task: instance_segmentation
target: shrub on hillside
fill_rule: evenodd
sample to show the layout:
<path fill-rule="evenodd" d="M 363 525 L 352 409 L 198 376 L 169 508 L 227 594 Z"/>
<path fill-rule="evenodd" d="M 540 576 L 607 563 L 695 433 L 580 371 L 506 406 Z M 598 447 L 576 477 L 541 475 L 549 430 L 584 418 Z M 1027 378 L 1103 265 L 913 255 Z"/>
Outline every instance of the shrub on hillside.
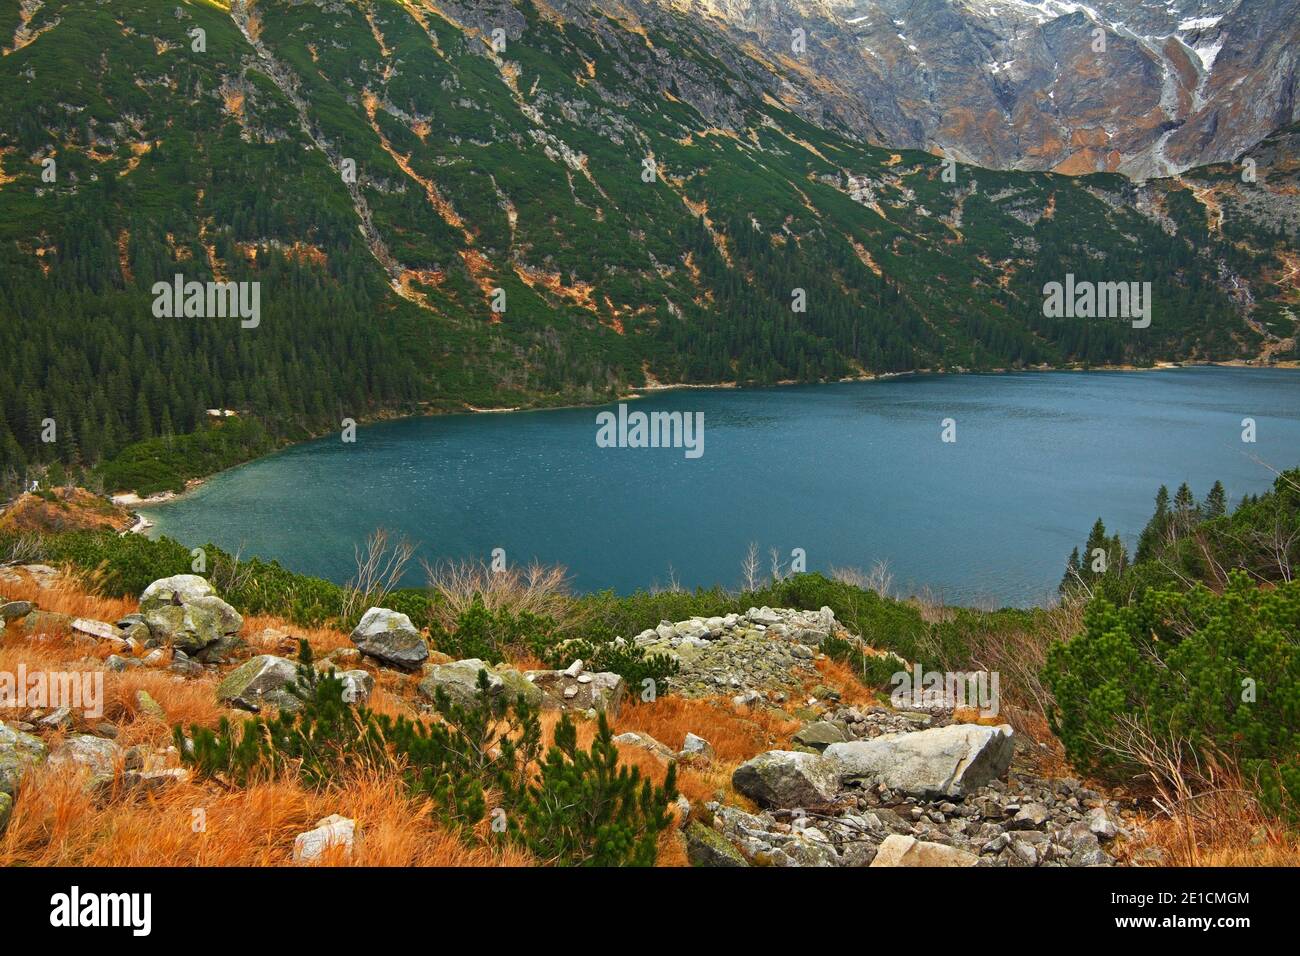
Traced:
<path fill-rule="evenodd" d="M 676 800 L 676 763 L 670 764 L 662 787 L 642 778 L 638 768 L 622 766 L 605 713 L 599 714 L 597 735 L 588 752 L 578 748 L 576 727 L 566 712 L 555 729 L 554 742 L 534 781 L 510 795 L 516 811 L 509 817 L 508 833 L 542 860 L 563 865 L 602 866 L 651 866 L 656 860 L 659 837 L 672 823 L 669 805 Z"/>
<path fill-rule="evenodd" d="M 429 799 L 440 819 L 470 837 L 470 828 L 486 815 L 489 791 L 502 795 L 508 837 L 531 849 L 545 861 L 569 865 L 653 865 L 660 835 L 672 822 L 667 808 L 676 797 L 676 765 L 670 765 L 664 785 L 656 787 L 635 768 L 622 767 L 603 714 L 590 752 L 578 751 L 576 730 L 566 713 L 556 729 L 553 746 L 541 763 L 541 725 L 537 710 L 523 699 L 490 694 L 487 671 L 479 672 L 477 700 L 469 705 L 454 703 L 440 688 L 435 697 L 436 721 L 383 716 L 345 701 L 344 683 L 331 671 L 323 675 L 315 669 L 309 644 L 301 641 L 297 679 L 289 691 L 302 702 L 296 712 L 281 711 L 276 717 L 251 716 L 238 729 L 224 717 L 216 731 L 194 725 L 187 740 L 181 727 L 173 728 L 174 741 L 183 761 L 199 775 L 236 787 L 283 772 L 295 773 L 307 787 L 346 786 L 349 775 L 360 771 L 401 772 L 411 795 Z"/>
<path fill-rule="evenodd" d="M 1142 594 L 1131 606 L 1119 607 L 1100 597 L 1088 606 L 1083 633 L 1051 650 L 1044 677 L 1056 699 L 1051 721 L 1073 763 L 1084 770 L 1118 781 L 1141 774 L 1180 795 L 1209 781 L 1216 766 L 1231 764 L 1255 782 L 1268 807 L 1295 813 L 1300 803 L 1300 582 L 1288 582 L 1269 590 L 1255 587 L 1244 573 L 1235 571 L 1222 595 L 1199 585 L 1190 591 L 1154 590 Z"/>

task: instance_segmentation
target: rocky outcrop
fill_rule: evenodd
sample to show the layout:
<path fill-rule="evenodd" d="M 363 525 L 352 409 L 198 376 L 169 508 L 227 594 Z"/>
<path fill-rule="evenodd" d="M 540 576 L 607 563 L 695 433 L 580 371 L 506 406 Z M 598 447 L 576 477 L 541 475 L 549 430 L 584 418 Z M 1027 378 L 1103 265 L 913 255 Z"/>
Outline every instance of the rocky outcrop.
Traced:
<path fill-rule="evenodd" d="M 883 735 L 870 740 L 831 744 L 825 748 L 824 756 L 842 782 L 857 780 L 875 783 L 911 796 L 963 796 L 1006 774 L 1013 755 L 1012 729 L 1007 725 L 993 727 L 965 724 L 954 725 L 902 734 Z"/>
<path fill-rule="evenodd" d="M 205 579 L 195 575 L 178 575 L 151 583 L 140 596 L 140 612 L 149 633 L 150 646 L 169 646 L 201 661 L 206 652 L 222 656 L 229 651 L 243 624 L 242 616 L 232 607 L 216 595 L 215 588 Z"/>
<path fill-rule="evenodd" d="M 384 665 L 404 670 L 416 670 L 429 657 L 427 642 L 405 614 L 382 608 L 369 608 L 349 637 L 364 655 L 371 657 Z"/>
<path fill-rule="evenodd" d="M 541 705 L 543 709 L 588 712 L 603 712 L 613 716 L 618 715 L 626 690 L 626 684 L 620 675 L 610 672 L 593 673 L 582 670 L 582 661 L 578 661 L 567 670 L 526 671 L 524 677 L 542 693 Z"/>

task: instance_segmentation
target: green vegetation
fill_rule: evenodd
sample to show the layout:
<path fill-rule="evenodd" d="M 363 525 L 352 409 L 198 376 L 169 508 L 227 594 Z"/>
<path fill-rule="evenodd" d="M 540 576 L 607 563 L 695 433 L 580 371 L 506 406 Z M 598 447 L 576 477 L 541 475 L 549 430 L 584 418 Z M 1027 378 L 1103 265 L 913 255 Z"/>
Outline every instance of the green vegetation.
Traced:
<path fill-rule="evenodd" d="M 1219 261 L 1257 289 L 1263 323 L 1279 337 L 1295 327 L 1261 276 L 1278 274 L 1274 232 L 1234 218 L 1231 239 L 1206 231 L 1204 209 L 1177 183 L 1157 183 L 1176 233 L 1136 210 L 1133 185 L 1117 176 L 1069 177 L 963 168 L 958 189 L 940 179 L 940 160 L 923 152 L 875 149 L 805 121 L 760 96 L 765 70 L 683 17 L 642 35 L 573 7 L 573 23 L 558 25 L 526 0 L 511 0 L 523 32 L 511 42 L 506 74 L 477 39 L 436 15 L 417 22 L 402 4 L 258 2 L 259 38 L 271 68 L 220 6 L 152 0 L 46 0 L 29 27 L 47 32 L 3 59 L 0 92 L 0 492 L 58 462 L 82 483 L 147 494 L 295 440 L 385 413 L 607 400 L 646 380 L 768 383 L 920 368 L 988 368 L 1234 357 L 1257 352 L 1258 338 L 1220 284 Z M 1071 272 L 1081 280 L 1152 281 L 1155 312 L 1150 329 L 1042 316 L 1042 286 Z M 179 274 L 192 281 L 259 282 L 261 323 L 245 330 L 236 319 L 154 318 L 153 285 Z M 209 430 L 206 408 L 236 409 L 242 424 Z M 206 51 L 191 51 L 189 30 L 206 30 Z M 657 177 L 642 181 L 641 158 L 654 155 Z M 343 157 L 356 161 L 357 182 L 343 182 Z M 505 292 L 506 313 L 491 311 L 493 289 Z M 712 89 L 721 105 L 706 105 L 692 90 Z M 41 440 L 48 419 L 57 425 L 56 441 Z"/>
<path fill-rule="evenodd" d="M 656 862 L 659 836 L 671 823 L 668 807 L 676 797 L 676 768 L 671 764 L 662 787 L 642 778 L 638 769 L 620 765 L 609 727 L 602 714 L 590 752 L 578 750 L 576 729 L 566 714 L 555 730 L 554 744 L 542 760 L 539 713 L 524 700 L 490 695 L 487 672 L 480 670 L 478 698 L 473 705 L 454 704 L 440 688 L 434 700 L 437 719 L 426 722 L 382 715 L 345 701 L 344 683 L 332 669 L 323 675 L 314 666 L 309 644 L 300 642 L 297 682 L 289 691 L 301 702 L 297 710 L 281 710 L 275 718 L 251 717 L 239 729 L 223 718 L 217 730 L 194 726 L 189 740 L 179 725 L 172 730 L 177 750 L 199 776 L 242 787 L 282 772 L 294 772 L 307 787 L 344 787 L 353 773 L 401 772 L 411 797 L 431 800 L 440 819 L 473 840 L 471 827 L 486 816 L 489 792 L 501 795 L 506 827 L 491 829 L 526 847 L 545 862 L 568 865 L 651 866 Z"/>
<path fill-rule="evenodd" d="M 1045 675 L 1059 708 L 1053 726 L 1074 765 L 1120 783 L 1139 775 L 1153 779 L 1179 796 L 1211 784 L 1216 771 L 1237 768 L 1273 812 L 1286 811 L 1300 822 L 1300 582 L 1285 582 L 1272 591 L 1255 587 L 1245 573 L 1233 571 L 1221 595 L 1198 583 L 1190 591 L 1147 590 L 1125 608 L 1098 597 L 1088 606 L 1083 633 L 1053 648 Z"/>
<path fill-rule="evenodd" d="M 1222 781 L 1224 771 L 1239 773 L 1270 811 L 1300 819 L 1300 588 L 1291 571 L 1300 559 L 1300 468 L 1280 474 L 1269 493 L 1245 498 L 1229 512 L 1223 484 L 1216 482 L 1199 504 L 1186 483 L 1171 498 L 1166 487 L 1158 489 L 1153 516 L 1140 536 L 1134 562 L 1112 559 L 1101 571 L 1073 557 L 1062 588 L 1067 596 L 1089 598 L 1081 634 L 1053 647 L 1043 676 L 1056 701 L 1050 720 L 1072 761 L 1082 768 L 1119 782 L 1140 775 L 1179 800 Z M 1088 550 L 1116 548 L 1099 519 L 1088 542 Z"/>

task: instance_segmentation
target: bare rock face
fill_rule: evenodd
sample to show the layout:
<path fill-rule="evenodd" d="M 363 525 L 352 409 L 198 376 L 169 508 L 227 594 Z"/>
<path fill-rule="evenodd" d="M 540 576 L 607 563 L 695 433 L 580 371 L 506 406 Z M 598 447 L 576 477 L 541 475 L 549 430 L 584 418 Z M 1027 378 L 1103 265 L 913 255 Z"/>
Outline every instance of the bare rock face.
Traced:
<path fill-rule="evenodd" d="M 1242 3 L 1235 0 L 1174 0 L 1160 5 L 1133 0 L 1093 0 L 1088 4 L 979 0 L 924 3 L 903 0 L 639 0 L 639 8 L 684 7 L 738 40 L 756 45 L 769 55 L 784 103 L 813 121 L 842 123 L 872 141 L 891 146 L 947 151 L 956 159 L 996 168 L 1051 170 L 1072 174 L 1114 170 L 1138 178 L 1174 174 L 1195 165 L 1231 160 L 1272 131 L 1300 118 L 1295 83 L 1300 54 L 1300 0 Z M 804 49 L 791 48 L 795 30 L 803 30 Z"/>
<path fill-rule="evenodd" d="M 1013 754 L 1012 728 L 1008 725 L 990 727 L 968 724 L 953 724 L 948 726 L 901 734 L 886 734 L 871 739 L 832 744 L 826 748 L 824 756 L 842 782 L 859 780 L 881 785 L 912 796 L 931 797 L 961 797 L 1006 774 Z"/>
<path fill-rule="evenodd" d="M 819 755 L 792 751 L 769 751 L 742 764 L 733 774 L 732 783 L 736 790 L 765 806 L 784 808 L 807 807 L 827 804 L 834 800 L 838 787 L 838 780 L 834 766 Z"/>

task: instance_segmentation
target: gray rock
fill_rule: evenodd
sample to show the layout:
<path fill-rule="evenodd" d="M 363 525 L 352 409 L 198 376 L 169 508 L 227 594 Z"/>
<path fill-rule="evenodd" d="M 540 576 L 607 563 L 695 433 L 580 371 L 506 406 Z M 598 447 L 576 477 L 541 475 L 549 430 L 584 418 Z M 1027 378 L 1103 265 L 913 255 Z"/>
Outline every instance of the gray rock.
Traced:
<path fill-rule="evenodd" d="M 751 866 L 741 852 L 720 834 L 697 821 L 693 821 L 685 827 L 684 836 L 688 860 L 694 867 L 717 867 L 734 868 Z"/>
<path fill-rule="evenodd" d="M 825 750 L 830 744 L 844 742 L 850 739 L 840 726 L 828 721 L 818 721 L 806 725 L 793 735 L 793 740 L 797 743 L 821 752 Z"/>
<path fill-rule="evenodd" d="M 1017 811 L 1012 820 L 1012 829 L 1023 830 L 1037 830 L 1042 828 L 1049 818 L 1049 812 L 1042 804 L 1030 802 L 1024 805 Z"/>
<path fill-rule="evenodd" d="M 428 645 L 407 615 L 382 608 L 369 608 L 349 638 L 362 653 L 388 665 L 407 670 L 417 669 L 429 656 Z"/>
<path fill-rule="evenodd" d="M 302 702 L 287 690 L 297 681 L 297 667 L 295 663 L 284 658 L 271 655 L 260 655 L 251 659 L 232 672 L 222 681 L 217 690 L 217 699 L 227 705 L 255 712 L 268 705 L 291 711 L 298 709 Z"/>
<path fill-rule="evenodd" d="M 755 757 L 739 766 L 733 774 L 732 783 L 736 790 L 765 806 L 788 808 L 819 806 L 832 803 L 837 791 L 837 777 L 835 769 L 820 755 L 791 751 L 770 751 Z"/>
<path fill-rule="evenodd" d="M 443 690 L 453 703 L 466 707 L 475 706 L 479 699 L 478 676 L 481 670 L 487 673 L 489 694 L 494 696 L 502 692 L 504 685 L 503 679 L 492 672 L 492 668 L 481 659 L 467 659 L 428 667 L 424 677 L 418 684 L 418 691 L 432 701 L 438 690 Z"/>
<path fill-rule="evenodd" d="M 44 760 L 48 752 L 46 746 L 39 738 L 19 730 L 0 724 L 0 793 L 11 795 L 15 794 L 22 774 L 30 767 Z"/>
<path fill-rule="evenodd" d="M 885 734 L 873 739 L 831 744 L 824 754 L 842 781 L 867 780 L 913 796 L 940 797 L 964 796 L 1007 773 L 1014 748 L 1011 726 L 986 727 L 968 724 L 952 725 L 907 733 Z"/>
<path fill-rule="evenodd" d="M 680 754 L 684 757 L 709 762 L 714 759 L 714 749 L 708 741 L 694 733 L 688 732 L 685 737 Z"/>
<path fill-rule="evenodd" d="M 144 613 L 151 640 L 155 645 L 169 645 L 189 653 L 201 651 L 226 637 L 237 634 L 242 627 L 242 617 L 227 603 L 212 595 L 198 595 L 188 599 L 182 604 L 155 604 Z"/>
<path fill-rule="evenodd" d="M 1090 811 L 1085 818 L 1089 831 L 1101 841 L 1107 841 L 1117 836 L 1118 828 L 1108 815 L 1105 809 L 1100 806 Z"/>
<path fill-rule="evenodd" d="M 88 735 L 78 735 L 69 738 L 50 755 L 49 762 L 52 766 L 87 770 L 92 786 L 111 782 L 115 775 L 118 762 L 124 755 L 123 749 L 113 741 Z"/>
<path fill-rule="evenodd" d="M 619 734 L 612 738 L 615 743 L 635 747 L 646 750 L 662 760 L 667 761 L 673 758 L 674 754 L 671 749 L 648 734 L 633 731 Z"/>
<path fill-rule="evenodd" d="M 0 791 L 0 836 L 2 836 L 7 828 L 11 816 L 14 803 L 13 797 L 8 793 Z"/>
<path fill-rule="evenodd" d="M 25 617 L 35 610 L 34 604 L 29 601 L 0 601 L 0 628 L 9 621 Z"/>
<path fill-rule="evenodd" d="M 190 574 L 181 574 L 157 580 L 148 585 L 139 598 L 141 616 L 153 609 L 166 606 L 183 604 L 199 597 L 216 596 L 217 592 L 210 582 L 201 576 Z"/>

